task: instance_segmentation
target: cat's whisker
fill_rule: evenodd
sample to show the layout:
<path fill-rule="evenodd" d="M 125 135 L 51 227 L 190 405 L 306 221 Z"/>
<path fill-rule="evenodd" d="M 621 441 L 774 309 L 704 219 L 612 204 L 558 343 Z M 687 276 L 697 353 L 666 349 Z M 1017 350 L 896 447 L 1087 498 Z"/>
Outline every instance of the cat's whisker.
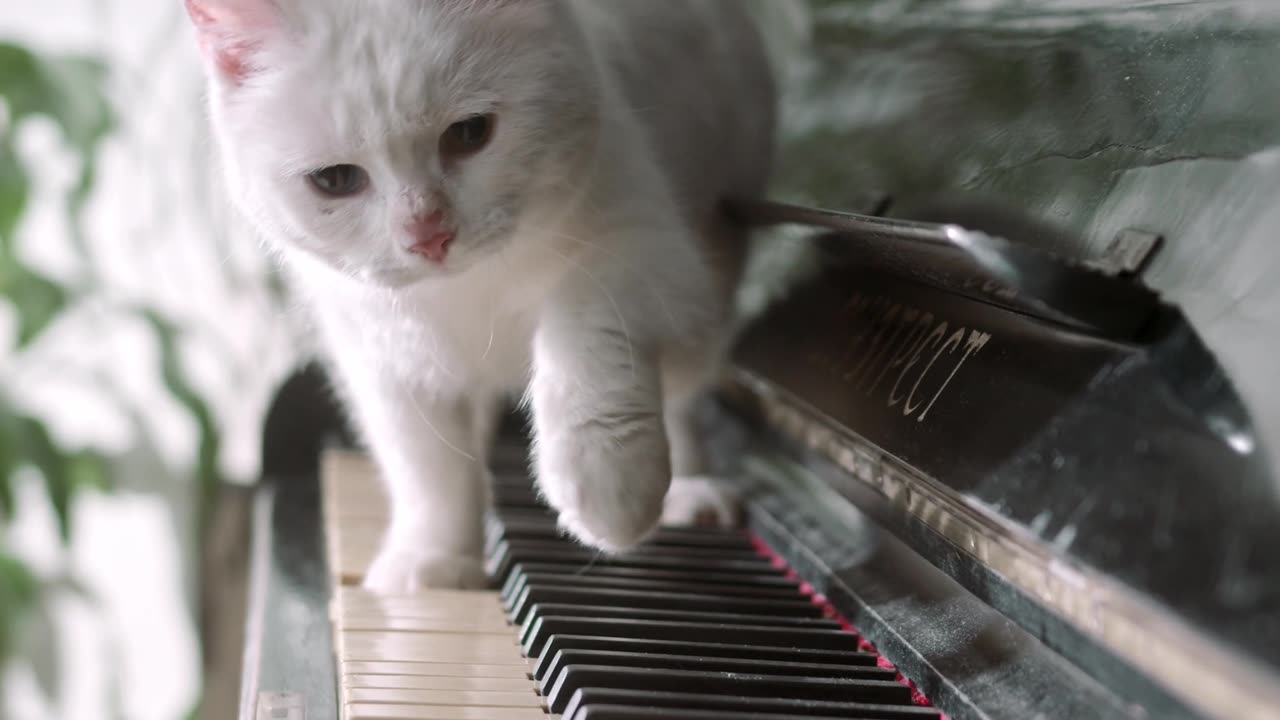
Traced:
<path fill-rule="evenodd" d="M 673 329 L 677 328 L 679 325 L 664 295 L 654 283 L 642 275 L 633 273 L 645 288 L 651 292 L 667 317 Z M 620 257 L 618 253 L 600 244 L 561 232 L 557 232 L 548 229 L 540 232 L 545 236 L 581 244 L 604 253 L 610 257 L 616 259 Z M 532 229 L 536 232 L 540 231 L 536 228 Z"/>
<path fill-rule="evenodd" d="M 491 308 L 491 313 L 489 336 L 486 348 L 481 357 L 482 361 L 487 361 L 495 343 L 496 331 L 496 319 L 494 316 L 494 312 Z"/>
<path fill-rule="evenodd" d="M 432 432 L 446 447 L 455 452 L 472 463 L 478 462 L 477 458 L 454 444 L 441 433 L 439 431 L 423 411 L 416 398 L 411 398 L 410 402 L 420 418 L 424 423 Z"/>
<path fill-rule="evenodd" d="M 548 243 L 543 243 L 542 247 L 565 260 L 572 268 L 582 273 L 595 284 L 609 301 L 620 324 L 620 331 L 627 345 L 630 372 L 634 381 L 637 374 L 636 358 L 634 350 L 634 345 L 624 316 L 618 303 L 605 284 L 573 258 L 561 252 Z"/>
<path fill-rule="evenodd" d="M 449 364 L 440 361 L 440 341 L 439 336 L 434 329 L 429 329 L 430 344 L 428 351 L 435 367 L 441 372 L 452 382 L 456 383 L 460 382 L 460 378 L 451 370 Z"/>
<path fill-rule="evenodd" d="M 490 298 L 490 326 L 488 344 L 482 356 L 482 360 L 488 360 L 489 355 L 493 348 L 495 342 L 497 318 L 496 299 Z M 509 274 L 511 270 L 510 259 L 507 254 L 508 245 L 501 246 L 496 254 L 503 263 Z"/>

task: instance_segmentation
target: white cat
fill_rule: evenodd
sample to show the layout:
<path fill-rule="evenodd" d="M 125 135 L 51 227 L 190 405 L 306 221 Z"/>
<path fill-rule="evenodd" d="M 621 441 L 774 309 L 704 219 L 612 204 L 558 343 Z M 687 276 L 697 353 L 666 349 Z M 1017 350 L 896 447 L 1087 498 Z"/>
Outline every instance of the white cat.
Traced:
<path fill-rule="evenodd" d="M 221 163 L 236 205 L 281 257 L 295 286 L 311 310 L 334 374 L 390 489 L 394 519 L 365 585 L 385 593 L 425 588 L 481 585 L 482 518 L 487 496 L 486 449 L 501 400 L 523 392 L 533 411 L 537 481 L 563 527 L 586 543 L 611 552 L 634 545 L 657 527 L 669 485 L 668 520 L 688 521 L 711 508 L 724 521 L 729 509 L 699 476 L 706 471 L 687 411 L 721 363 L 747 242 L 718 210 L 723 198 L 763 193 L 773 157 L 775 89 L 760 38 L 740 0 L 185 0 L 208 70 L 212 121 Z"/>

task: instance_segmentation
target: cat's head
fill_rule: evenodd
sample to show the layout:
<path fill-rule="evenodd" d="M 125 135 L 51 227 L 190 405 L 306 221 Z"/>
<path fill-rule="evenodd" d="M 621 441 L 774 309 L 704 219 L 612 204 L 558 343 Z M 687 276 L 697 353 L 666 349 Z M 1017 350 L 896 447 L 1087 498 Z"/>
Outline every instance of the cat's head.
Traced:
<path fill-rule="evenodd" d="M 576 36 L 556 0 L 185 0 L 209 76 L 211 113 L 231 193 L 265 238 L 279 247 L 302 251 L 334 268 L 375 285 L 395 287 L 462 271 L 499 253 L 512 239 L 512 230 L 528 208 L 566 183 L 596 133 L 593 85 Z"/>

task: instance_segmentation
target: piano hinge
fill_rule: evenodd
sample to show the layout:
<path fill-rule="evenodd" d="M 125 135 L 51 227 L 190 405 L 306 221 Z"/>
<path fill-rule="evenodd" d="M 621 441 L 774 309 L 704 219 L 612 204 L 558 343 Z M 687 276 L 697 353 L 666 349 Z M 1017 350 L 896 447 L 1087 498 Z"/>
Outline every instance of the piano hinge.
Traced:
<path fill-rule="evenodd" d="M 1121 231 L 1106 248 L 1101 257 L 1083 264 L 1096 271 L 1112 277 L 1123 278 L 1136 278 L 1144 272 L 1163 243 L 1163 237 L 1159 234 L 1137 229 L 1130 228 Z"/>
<path fill-rule="evenodd" d="M 275 691 L 259 692 L 255 720 L 306 720 L 305 701 L 301 695 L 293 692 Z"/>

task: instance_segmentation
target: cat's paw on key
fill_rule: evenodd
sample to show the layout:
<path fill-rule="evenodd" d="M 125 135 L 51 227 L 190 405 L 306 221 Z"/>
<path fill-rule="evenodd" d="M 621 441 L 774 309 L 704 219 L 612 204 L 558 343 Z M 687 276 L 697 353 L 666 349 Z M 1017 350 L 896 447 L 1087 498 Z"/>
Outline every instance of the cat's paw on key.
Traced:
<path fill-rule="evenodd" d="M 587 545 L 609 553 L 623 552 L 641 543 L 658 528 L 662 512 L 665 483 L 647 482 L 637 478 L 637 483 L 610 482 L 594 487 L 586 483 L 574 483 L 567 500 L 561 505 L 558 520 L 559 526 Z"/>
<path fill-rule="evenodd" d="M 393 596 L 411 594 L 424 590 L 446 589 L 476 590 L 485 588 L 489 583 L 481 559 L 462 556 L 439 554 L 384 548 L 378 555 L 366 574 L 363 583 L 364 588 L 377 594 Z"/>
<path fill-rule="evenodd" d="M 697 527 L 727 529 L 736 528 L 741 524 L 742 504 L 741 498 L 729 482 L 723 479 L 707 476 L 675 477 L 665 499 L 661 524 L 668 527 Z"/>
<path fill-rule="evenodd" d="M 625 450 L 606 440 L 600 442 L 601 451 L 570 448 L 551 450 L 542 458 L 539 484 L 550 503 L 558 512 L 558 525 L 586 545 L 611 553 L 622 552 L 640 543 L 658 527 L 669 482 L 665 443 L 659 442 L 661 436 L 656 433 L 649 440 Z"/>

